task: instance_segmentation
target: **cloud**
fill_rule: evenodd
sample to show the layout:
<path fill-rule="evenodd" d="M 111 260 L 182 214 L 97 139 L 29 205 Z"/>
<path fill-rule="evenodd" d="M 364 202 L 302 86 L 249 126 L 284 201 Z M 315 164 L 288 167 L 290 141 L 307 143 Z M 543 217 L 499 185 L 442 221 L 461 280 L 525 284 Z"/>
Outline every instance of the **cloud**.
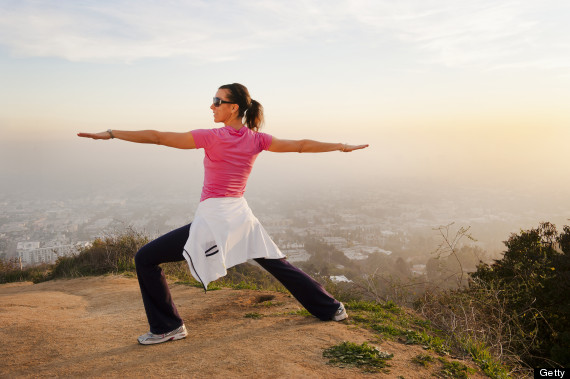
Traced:
<path fill-rule="evenodd" d="M 132 61 L 144 58 L 160 58 L 178 56 L 189 56 L 199 60 L 215 61 L 233 59 L 237 54 L 257 46 L 257 41 L 240 38 L 239 30 L 245 22 L 233 21 L 223 2 L 212 5 L 197 1 L 190 2 L 158 2 L 142 0 L 108 2 L 90 1 L 78 3 L 72 1 L 50 2 L 40 2 L 26 1 L 9 3 L 11 7 L 4 5 L 0 22 L 0 43 L 9 47 L 13 54 L 24 56 L 50 56 L 59 57 L 72 61 Z"/>
<path fill-rule="evenodd" d="M 538 66 L 547 69 L 553 66 L 552 62 L 557 60 L 559 66 L 569 67 L 570 54 L 555 47 L 562 41 L 569 42 L 570 37 L 564 20 L 552 18 L 562 7 L 554 2 L 536 4 L 531 1 L 520 1 L 500 2 L 485 0 L 475 2 L 469 1 L 382 2 L 362 1 L 355 1 L 351 7 L 352 16 L 378 33 L 386 33 L 410 47 L 416 48 L 425 63 L 443 65 L 449 67 L 466 66 L 476 66 L 490 69 L 512 64 L 527 66 Z"/>
<path fill-rule="evenodd" d="M 70 0 L 51 2 L 22 0 L 0 3 L 0 45 L 6 46 L 12 54 L 19 56 L 46 57 L 57 57 L 73 61 L 132 61 L 145 58 L 160 58 L 180 56 L 187 56 L 199 61 L 214 61 L 233 60 L 251 50 L 303 40 L 316 33 L 325 33 L 334 27 L 335 16 L 322 17 L 322 10 L 332 8 L 323 2 L 237 1 L 155 1 L 147 0 L 87 1 L 77 2 Z"/>
<path fill-rule="evenodd" d="M 216 2 L 171 0 L 158 2 L 149 0 L 83 1 L 62 0 L 55 2 L 21 0 L 1 2 L 0 41 L 13 55 L 58 57 L 72 61 L 134 61 L 139 59 L 185 56 L 200 62 L 237 60 L 249 51 L 299 43 L 336 42 L 334 36 L 341 36 L 342 43 L 358 43 L 362 41 L 384 41 L 384 45 L 378 49 L 402 48 L 408 50 L 417 62 L 451 67 L 471 65 L 487 68 L 538 66 L 542 68 L 569 67 L 570 53 L 555 49 L 555 44 L 568 44 L 570 39 L 564 19 L 555 15 L 566 6 L 561 2 L 514 1 L 502 3 L 489 0 L 474 1 L 412 0 L 403 1 L 349 0 L 334 2 L 320 0 L 283 2 L 275 0 L 234 2 L 221 0 Z"/>

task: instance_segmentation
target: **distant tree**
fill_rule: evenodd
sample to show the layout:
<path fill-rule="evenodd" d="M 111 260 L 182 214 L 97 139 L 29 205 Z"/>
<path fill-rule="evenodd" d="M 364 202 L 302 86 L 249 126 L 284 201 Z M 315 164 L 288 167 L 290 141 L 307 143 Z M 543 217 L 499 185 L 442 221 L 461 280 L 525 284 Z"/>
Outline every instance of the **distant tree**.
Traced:
<path fill-rule="evenodd" d="M 405 260 L 400 257 L 398 257 L 395 262 L 394 266 L 396 275 L 401 278 L 410 277 L 411 275 L 411 268 L 409 264 L 404 261 Z"/>
<path fill-rule="evenodd" d="M 442 288 L 456 288 L 461 285 L 466 285 L 468 276 L 465 274 L 475 272 L 477 267 L 486 257 L 486 253 L 480 248 L 476 246 L 464 246 L 454 249 L 453 254 L 443 255 L 431 258 L 427 261 L 426 268 L 427 277 L 430 282 Z"/>
<path fill-rule="evenodd" d="M 374 273 L 375 271 L 379 269 L 383 271 L 388 271 L 393 265 L 393 259 L 386 255 L 380 252 L 376 252 L 369 254 L 366 259 L 362 260 L 360 265 L 361 267 L 361 271 L 365 273 L 370 274 Z"/>
<path fill-rule="evenodd" d="M 468 277 L 467 273 L 475 271 L 476 266 L 484 254 L 482 250 L 473 246 L 467 246 L 463 244 L 462 240 L 467 239 L 471 241 L 476 241 L 471 235 L 469 231 L 471 227 L 460 227 L 455 231 L 451 229 L 453 223 L 433 229 L 439 233 L 440 237 L 440 243 L 435 251 L 431 253 L 435 256 L 428 260 L 426 267 L 427 278 L 430 282 L 442 288 L 454 288 L 466 286 L 468 283 Z"/>

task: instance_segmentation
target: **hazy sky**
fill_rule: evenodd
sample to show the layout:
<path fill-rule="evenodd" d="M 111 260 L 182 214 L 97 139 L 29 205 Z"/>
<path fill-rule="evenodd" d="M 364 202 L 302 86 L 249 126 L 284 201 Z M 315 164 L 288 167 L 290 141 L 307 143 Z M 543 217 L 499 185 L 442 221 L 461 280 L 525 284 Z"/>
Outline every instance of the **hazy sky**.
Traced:
<path fill-rule="evenodd" d="M 0 0 L 0 177 L 5 191 L 35 184 L 85 182 L 87 176 L 116 177 L 136 181 L 150 173 L 195 173 L 200 183 L 202 152 L 170 152 L 163 148 L 78 139 L 76 132 L 148 128 L 177 131 L 215 127 L 209 107 L 218 85 L 242 82 L 265 108 L 267 122 L 264 131 L 282 138 L 310 138 L 334 142 L 371 143 L 369 150 L 345 155 L 339 153 L 305 160 L 262 154 L 261 172 L 302 176 L 306 180 L 316 180 L 310 170 L 319 170 L 330 180 L 352 180 L 355 176 L 376 178 L 421 177 L 432 180 L 525 188 L 537 184 L 544 188 L 569 189 L 570 135 L 570 4 L 566 1 L 435 1 L 415 0 L 389 1 L 244 1 Z"/>

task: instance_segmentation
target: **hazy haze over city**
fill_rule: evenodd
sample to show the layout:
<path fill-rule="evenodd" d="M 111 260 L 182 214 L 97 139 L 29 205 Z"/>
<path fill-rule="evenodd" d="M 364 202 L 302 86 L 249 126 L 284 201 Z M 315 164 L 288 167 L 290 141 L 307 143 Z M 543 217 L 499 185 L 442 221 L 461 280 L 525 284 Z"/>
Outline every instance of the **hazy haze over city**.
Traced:
<path fill-rule="evenodd" d="M 566 19 L 570 6 L 564 1 L 469 2 L 465 1 L 350 1 L 332 3 L 319 1 L 207 2 L 100 1 L 74 2 L 3 1 L 0 5 L 0 203 L 36 200 L 143 198 L 148 203 L 185 198 L 176 212 L 191 214 L 197 203 L 202 182 L 203 151 L 186 151 L 114 141 L 95 141 L 76 137 L 76 132 L 97 132 L 109 129 L 152 129 L 176 131 L 215 127 L 209 107 L 218 85 L 239 81 L 248 87 L 253 98 L 263 103 L 267 117 L 263 132 L 287 139 L 307 138 L 331 142 L 370 143 L 370 148 L 348 154 L 334 153 L 311 155 L 262 153 L 258 158 L 245 198 L 271 202 L 306 196 L 343 208 L 352 197 L 372 201 L 384 199 L 445 212 L 427 220 L 425 229 L 454 221 L 463 224 L 483 223 L 482 218 L 490 216 L 501 218 L 505 233 L 494 237 L 498 243 L 508 237 L 507 232 L 535 226 L 541 221 L 552 221 L 560 226 L 570 218 L 570 148 L 570 30 Z M 264 214 L 261 204 L 254 211 Z"/>

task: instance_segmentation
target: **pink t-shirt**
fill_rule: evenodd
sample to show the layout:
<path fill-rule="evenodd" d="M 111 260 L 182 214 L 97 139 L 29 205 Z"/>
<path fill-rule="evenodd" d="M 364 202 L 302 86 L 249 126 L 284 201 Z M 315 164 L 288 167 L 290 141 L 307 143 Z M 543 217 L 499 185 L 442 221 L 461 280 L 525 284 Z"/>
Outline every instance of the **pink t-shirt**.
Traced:
<path fill-rule="evenodd" d="M 204 165 L 205 171 L 203 187 L 200 202 L 209 198 L 230 197 L 243 197 L 247 181 L 255 160 L 260 152 L 268 149 L 272 141 L 272 135 L 253 131 L 245 126 L 238 131 L 228 125 L 222 128 L 210 129 L 199 129 L 191 131 L 196 148 L 204 148 L 205 152 Z"/>

